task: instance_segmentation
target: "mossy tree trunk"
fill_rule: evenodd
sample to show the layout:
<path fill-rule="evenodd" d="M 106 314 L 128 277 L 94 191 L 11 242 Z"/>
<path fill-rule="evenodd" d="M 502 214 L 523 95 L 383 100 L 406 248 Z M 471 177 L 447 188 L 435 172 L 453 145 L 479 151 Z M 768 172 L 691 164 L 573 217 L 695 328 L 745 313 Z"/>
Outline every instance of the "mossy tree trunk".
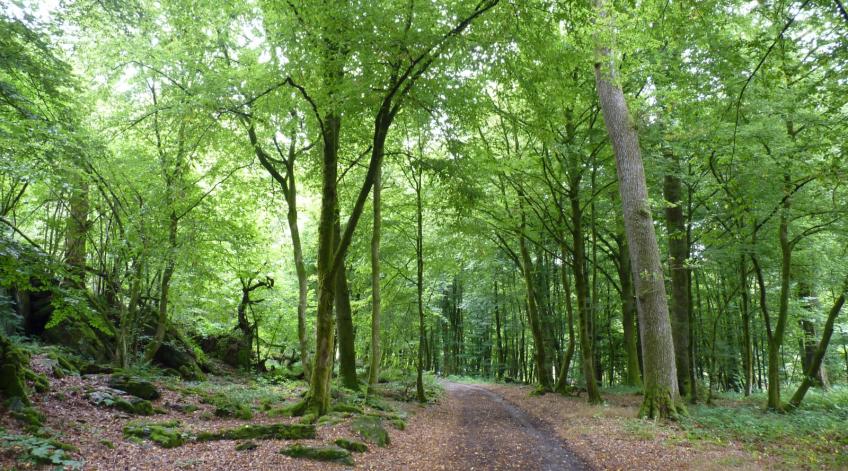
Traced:
<path fill-rule="evenodd" d="M 631 119 L 623 91 L 616 77 L 616 65 L 608 45 L 600 41 L 596 46 L 597 60 L 595 67 L 596 87 L 602 112 L 615 157 L 623 214 L 624 225 L 633 267 L 633 277 L 638 309 L 644 369 L 644 399 L 639 415 L 645 417 L 675 418 L 683 408 L 680 402 L 671 325 L 665 293 L 664 278 L 656 235 L 651 214 L 646 180 L 637 133 Z M 602 27 L 610 20 L 607 0 L 594 0 Z M 605 27 L 604 33 L 611 33 L 613 27 Z"/>
<path fill-rule="evenodd" d="M 336 273 L 335 304 L 337 336 L 339 355 L 339 375 L 342 385 L 349 389 L 357 390 L 359 386 L 356 373 L 355 331 L 353 327 L 349 285 L 347 279 L 346 265 L 343 259 Z M 340 234 L 340 224 L 337 216 L 335 226 L 336 235 Z"/>
<path fill-rule="evenodd" d="M 666 203 L 665 214 L 669 252 L 668 265 L 671 277 L 671 318 L 678 386 L 681 394 L 688 395 L 693 402 L 696 398 L 695 385 L 689 383 L 690 362 L 689 351 L 689 325 L 690 311 L 688 273 L 685 263 L 690 256 L 682 204 L 682 184 L 679 175 L 680 170 L 679 157 L 669 149 L 663 152 L 670 165 L 669 171 L 664 178 L 663 192 Z"/>
<path fill-rule="evenodd" d="M 618 274 L 621 287 L 623 332 L 626 364 L 625 384 L 642 388 L 642 381 L 639 360 L 636 326 L 637 311 L 632 278 L 633 274 L 627 242 L 622 228 L 621 232 L 615 236 L 618 249 Z"/>
<path fill-rule="evenodd" d="M 370 250 L 371 262 L 372 313 L 371 322 L 371 342 L 370 363 L 368 383 L 369 388 L 377 384 L 379 377 L 381 361 L 381 335 L 380 330 L 381 318 L 380 251 L 382 220 L 381 206 L 382 180 L 382 169 L 378 167 L 375 177 L 372 199 L 373 205 L 373 215 L 372 234 Z"/>

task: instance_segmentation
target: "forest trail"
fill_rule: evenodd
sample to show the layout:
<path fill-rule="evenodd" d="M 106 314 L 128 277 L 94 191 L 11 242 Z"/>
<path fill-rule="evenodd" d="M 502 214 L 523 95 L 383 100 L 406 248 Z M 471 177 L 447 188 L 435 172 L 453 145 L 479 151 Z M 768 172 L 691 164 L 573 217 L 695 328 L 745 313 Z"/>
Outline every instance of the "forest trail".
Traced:
<path fill-rule="evenodd" d="M 462 464 L 468 469 L 517 469 L 546 471 L 553 470 L 582 470 L 589 469 L 556 435 L 554 431 L 502 397 L 486 388 L 474 385 L 446 382 L 445 387 L 450 402 L 458 402 L 459 410 L 456 419 L 464 451 Z"/>
<path fill-rule="evenodd" d="M 438 403 L 418 413 L 410 427 L 415 433 L 400 438 L 384 456 L 375 457 L 377 462 L 366 463 L 366 467 L 376 469 L 504 470 L 551 471 L 592 469 L 572 452 L 553 430 L 498 394 L 481 385 L 444 382 L 445 394 Z M 412 450 L 416 450 L 414 459 L 404 460 Z"/>

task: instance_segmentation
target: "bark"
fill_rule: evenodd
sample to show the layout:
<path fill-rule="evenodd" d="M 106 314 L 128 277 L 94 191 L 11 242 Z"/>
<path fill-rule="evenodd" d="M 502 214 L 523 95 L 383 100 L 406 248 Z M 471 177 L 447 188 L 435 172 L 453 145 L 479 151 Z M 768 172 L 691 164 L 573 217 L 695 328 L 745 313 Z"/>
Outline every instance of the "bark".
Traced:
<path fill-rule="evenodd" d="M 690 399 L 694 399 L 694 384 L 690 384 L 689 377 L 690 366 L 689 355 L 689 310 L 688 271 L 685 264 L 689 256 L 689 249 L 686 237 L 686 230 L 682 206 L 682 188 L 681 181 L 677 173 L 679 169 L 679 158 L 670 151 L 666 151 L 666 157 L 671 163 L 671 173 L 664 176 L 664 198 L 667 202 L 665 211 L 669 252 L 668 264 L 671 277 L 671 317 L 677 375 L 677 380 L 681 395 L 689 395 Z"/>
<path fill-rule="evenodd" d="M 772 332 L 767 318 L 768 350 L 768 366 L 767 373 L 768 383 L 767 387 L 768 399 L 767 407 L 771 410 L 782 411 L 784 406 L 781 402 L 780 367 L 782 363 L 780 352 L 783 342 L 788 315 L 789 305 L 792 246 L 789 236 L 789 211 L 791 207 L 791 198 L 787 195 L 783 202 L 778 232 L 781 255 L 779 307 L 777 322 Z M 784 190 L 789 192 L 790 182 L 790 175 L 784 175 Z"/>
<path fill-rule="evenodd" d="M 379 167 L 376 173 L 373 190 L 373 215 L 372 236 L 370 249 L 371 261 L 372 314 L 371 321 L 371 348 L 368 384 L 369 388 L 378 383 L 381 360 L 381 337 L 380 333 L 381 307 L 380 262 L 380 249 L 382 220 L 381 209 L 382 171 Z"/>
<path fill-rule="evenodd" d="M 583 215 L 579 197 L 579 176 L 573 174 L 570 186 L 569 197 L 570 201 L 573 248 L 573 266 L 580 333 L 580 343 L 582 358 L 583 373 L 586 384 L 588 402 L 593 403 L 601 403 L 602 399 L 595 375 L 595 356 L 593 350 L 593 345 L 591 327 L 591 307 L 589 303 L 589 281 L 586 266 L 586 257 L 585 240 L 583 232 Z"/>
<path fill-rule="evenodd" d="M 76 288 L 85 289 L 86 259 L 86 243 L 89 226 L 88 214 L 89 210 L 88 184 L 83 181 L 81 176 L 76 176 L 69 201 L 69 213 L 66 224 L 65 239 L 65 262 L 71 275 L 70 285 Z"/>
<path fill-rule="evenodd" d="M 163 341 L 167 330 L 169 293 L 171 280 L 175 270 L 175 262 L 177 247 L 178 218 L 176 213 L 172 210 L 169 217 L 168 234 L 168 245 L 166 253 L 165 267 L 162 273 L 160 284 L 160 296 L 158 306 L 157 326 L 153 337 L 145 353 L 145 362 L 151 362 L 155 356 Z"/>
<path fill-rule="evenodd" d="M 426 341 L 424 319 L 423 294 L 423 285 L 424 281 L 423 277 L 424 263 L 423 240 L 423 213 L 422 190 L 422 179 L 421 168 L 414 171 L 416 199 L 416 297 L 418 313 L 419 329 L 419 340 L 417 364 L 416 387 L 416 397 L 418 401 L 422 403 L 426 402 L 425 393 L 423 383 L 423 361 L 424 349 Z"/>
<path fill-rule="evenodd" d="M 346 388 L 355 390 L 359 388 L 356 372 L 355 332 L 353 327 L 349 285 L 348 286 L 346 267 L 343 259 L 341 265 L 336 271 L 335 280 L 335 304 L 339 367 L 339 375 L 342 385 Z M 335 225 L 336 234 L 340 234 L 340 224 L 337 217 Z"/>
<path fill-rule="evenodd" d="M 747 264 L 745 255 L 740 255 L 739 268 L 741 299 L 741 303 L 740 307 L 742 316 L 742 342 L 743 344 L 742 355 L 744 374 L 744 395 L 747 396 L 751 395 L 753 384 L 753 354 L 751 332 L 751 323 Z"/>
<path fill-rule="evenodd" d="M 625 235 L 622 233 L 617 236 L 619 262 L 618 266 L 622 300 L 624 344 L 627 364 L 626 369 L 625 384 L 638 387 L 642 387 L 641 371 L 639 365 L 638 345 L 636 331 L 636 317 L 637 317 L 635 296 L 633 288 L 632 269 Z"/>
<path fill-rule="evenodd" d="M 633 276 L 637 302 L 644 368 L 645 393 L 640 415 L 644 417 L 674 418 L 685 410 L 680 403 L 672 333 L 660 256 L 647 193 L 647 186 L 636 129 L 631 121 L 623 91 L 616 81 L 615 72 L 616 68 L 610 50 L 599 44 L 597 51 L 599 60 L 595 65 L 596 87 L 604 119 L 615 156 L 624 223 L 633 269 Z M 607 15 L 605 0 L 596 0 L 596 5 L 602 22 Z"/>
<path fill-rule="evenodd" d="M 550 372 L 546 370 L 545 366 L 546 362 L 545 357 L 544 335 L 539 316 L 533 277 L 534 269 L 526 244 L 526 219 L 522 206 L 521 215 L 521 233 L 519 237 L 520 254 L 522 265 L 522 272 L 524 280 L 527 297 L 527 302 L 528 322 L 530 325 L 534 343 L 534 358 L 538 379 L 539 386 L 544 390 L 551 390 L 551 385 Z M 524 195 L 519 193 L 519 198 L 523 199 Z"/>
<path fill-rule="evenodd" d="M 496 379 L 503 379 L 505 369 L 506 357 L 501 333 L 502 331 L 501 318 L 498 288 L 498 283 L 496 278 L 494 284 L 494 306 L 496 335 L 496 346 L 497 362 Z"/>
<path fill-rule="evenodd" d="M 562 284 L 565 298 L 566 318 L 568 333 L 568 342 L 567 347 L 563 354 L 563 358 L 560 367 L 560 375 L 554 388 L 555 392 L 563 393 L 566 391 L 568 383 L 568 375 L 576 347 L 576 340 L 574 326 L 574 321 L 573 308 L 571 298 L 571 288 L 567 270 L 565 263 L 566 251 L 565 242 L 560 242 L 560 251 L 563 262 L 561 269 Z"/>

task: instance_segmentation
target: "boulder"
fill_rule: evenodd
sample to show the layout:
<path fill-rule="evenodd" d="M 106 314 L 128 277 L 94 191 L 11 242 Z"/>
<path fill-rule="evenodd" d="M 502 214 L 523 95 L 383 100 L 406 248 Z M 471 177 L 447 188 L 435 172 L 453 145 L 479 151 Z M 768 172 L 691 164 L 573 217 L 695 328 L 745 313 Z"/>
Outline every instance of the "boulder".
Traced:
<path fill-rule="evenodd" d="M 114 374 L 110 379 L 108 383 L 109 387 L 123 391 L 132 395 L 143 399 L 152 400 L 158 399 L 161 395 L 155 385 L 149 381 L 128 375 L 122 374 Z"/>

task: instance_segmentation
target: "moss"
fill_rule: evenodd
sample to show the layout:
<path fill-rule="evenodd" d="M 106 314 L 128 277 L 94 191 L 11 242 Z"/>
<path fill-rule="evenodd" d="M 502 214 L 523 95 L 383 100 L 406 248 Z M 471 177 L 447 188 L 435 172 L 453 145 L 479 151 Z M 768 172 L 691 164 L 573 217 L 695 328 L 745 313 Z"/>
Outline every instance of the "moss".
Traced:
<path fill-rule="evenodd" d="M 682 400 L 676 401 L 673 398 L 671 393 L 667 390 L 659 388 L 652 390 L 646 390 L 642 404 L 639 411 L 639 418 L 676 420 L 681 416 L 686 416 L 688 413 L 684 405 Z"/>
<path fill-rule="evenodd" d="M 354 463 L 349 451 L 336 447 L 312 447 L 295 444 L 281 450 L 280 453 L 293 458 L 305 458 L 320 461 L 334 462 L 352 466 Z"/>
<path fill-rule="evenodd" d="M 42 413 L 28 403 L 23 401 L 21 397 L 16 396 L 6 401 L 5 406 L 9 411 L 11 416 L 20 422 L 26 425 L 28 429 L 35 430 L 41 427 L 44 422 L 44 417 Z"/>
<path fill-rule="evenodd" d="M 128 438 L 141 439 L 148 439 L 158 444 L 164 448 L 173 448 L 184 444 L 187 440 L 187 434 L 180 429 L 181 425 L 179 421 L 170 421 L 157 423 L 139 422 L 131 422 L 126 425 L 123 430 L 124 436 Z"/>
<path fill-rule="evenodd" d="M 0 390 L 5 398 L 19 398 L 25 403 L 29 404 L 28 395 L 23 376 L 15 365 L 7 364 L 0 365 Z"/>
<path fill-rule="evenodd" d="M 382 424 L 382 419 L 377 416 L 366 415 L 355 418 L 351 425 L 352 430 L 358 433 L 366 440 L 376 444 L 382 448 L 390 444 L 390 438 L 388 433 Z"/>
<path fill-rule="evenodd" d="M 336 403 L 331 407 L 331 411 L 336 412 L 343 412 L 359 414 L 363 414 L 364 412 L 362 408 L 354 404 L 346 403 Z"/>
<path fill-rule="evenodd" d="M 246 404 L 237 402 L 232 398 L 222 394 L 217 394 L 213 395 L 207 395 L 202 398 L 203 402 L 208 403 L 215 406 L 214 415 L 218 417 L 232 417 L 244 420 L 249 420 L 253 418 L 253 413 L 250 407 Z"/>
<path fill-rule="evenodd" d="M 128 413 L 146 416 L 154 415 L 154 409 L 151 402 L 143 399 L 126 400 L 119 397 L 114 399 L 113 406 Z"/>
<path fill-rule="evenodd" d="M 366 444 L 358 441 L 341 438 L 334 441 L 334 443 L 341 448 L 345 449 L 352 452 L 365 452 L 369 449 Z"/>
<path fill-rule="evenodd" d="M 387 412 L 391 412 L 393 409 L 389 404 L 375 397 L 369 397 L 367 401 L 367 405 L 368 405 L 374 409 L 381 411 Z"/>
<path fill-rule="evenodd" d="M 33 386 L 36 392 L 43 393 L 49 391 L 50 384 L 48 379 L 45 375 L 37 373 L 29 369 L 24 369 L 25 378 L 29 381 L 33 383 Z"/>
<path fill-rule="evenodd" d="M 397 417 L 394 417 L 389 419 L 389 423 L 395 428 L 402 431 L 405 430 L 406 424 L 405 420 L 401 418 Z"/>
<path fill-rule="evenodd" d="M 115 447 L 114 443 L 109 440 L 105 439 L 101 439 L 103 440 L 100 440 L 100 444 L 101 444 L 107 448 L 110 449 L 114 449 Z"/>
<path fill-rule="evenodd" d="M 246 425 L 232 429 L 226 429 L 215 432 L 203 432 L 197 435 L 197 441 L 228 440 L 263 439 L 304 439 L 315 438 L 316 434 L 315 427 L 310 425 L 296 424 L 272 424 L 268 425 Z"/>
<path fill-rule="evenodd" d="M 237 442 L 236 447 L 235 446 L 236 451 L 244 451 L 253 450 L 257 448 L 258 448 L 258 444 L 252 441 L 246 441 L 238 443 Z"/>
<path fill-rule="evenodd" d="M 320 417 L 317 421 L 317 425 L 334 425 L 339 423 L 343 421 L 344 417 L 343 415 L 336 413 L 332 413 Z"/>
<path fill-rule="evenodd" d="M 140 398 L 150 400 L 158 399 L 161 395 L 153 383 L 139 378 L 123 374 L 115 374 L 110 378 L 109 387 L 123 391 Z"/>

